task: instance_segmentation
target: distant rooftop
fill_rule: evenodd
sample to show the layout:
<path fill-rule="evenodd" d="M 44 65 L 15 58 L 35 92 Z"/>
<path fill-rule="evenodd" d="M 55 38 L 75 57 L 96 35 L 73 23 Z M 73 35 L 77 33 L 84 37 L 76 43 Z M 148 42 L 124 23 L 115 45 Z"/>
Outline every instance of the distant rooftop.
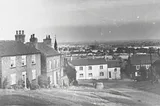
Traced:
<path fill-rule="evenodd" d="M 107 61 L 103 58 L 98 58 L 94 59 L 78 59 L 70 61 L 71 64 L 75 66 L 84 66 L 93 65 L 97 65 L 108 64 L 109 69 L 110 68 L 115 67 L 119 67 L 120 65 L 118 60 L 109 60 Z"/>

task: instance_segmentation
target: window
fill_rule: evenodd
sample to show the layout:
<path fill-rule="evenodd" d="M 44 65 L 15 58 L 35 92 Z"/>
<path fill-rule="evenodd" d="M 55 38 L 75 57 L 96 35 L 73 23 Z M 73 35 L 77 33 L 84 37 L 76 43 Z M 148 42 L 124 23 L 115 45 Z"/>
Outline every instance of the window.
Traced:
<path fill-rule="evenodd" d="M 36 79 L 36 70 L 32 70 L 32 80 Z"/>
<path fill-rule="evenodd" d="M 56 65 L 55 67 L 56 62 L 57 61 L 53 60 L 53 69 L 56 67 Z"/>
<path fill-rule="evenodd" d="M 100 66 L 100 69 L 103 69 L 103 66 Z"/>
<path fill-rule="evenodd" d="M 135 72 L 135 76 L 138 77 L 136 76 L 140 76 L 140 72 Z"/>
<path fill-rule="evenodd" d="M 88 70 L 92 70 L 92 66 L 90 66 L 89 65 Z"/>
<path fill-rule="evenodd" d="M 55 68 L 57 68 L 57 60 L 55 60 Z"/>
<path fill-rule="evenodd" d="M 100 72 L 100 76 L 104 76 L 104 72 Z"/>
<path fill-rule="evenodd" d="M 53 82 L 53 78 L 51 74 L 49 77 L 49 81 L 51 85 Z"/>
<path fill-rule="evenodd" d="M 109 72 L 109 78 L 111 78 L 111 72 Z"/>
<path fill-rule="evenodd" d="M 32 64 L 36 64 L 36 56 L 34 55 L 32 55 Z"/>
<path fill-rule="evenodd" d="M 91 77 L 92 77 L 92 73 L 89 73 L 88 76 Z"/>
<path fill-rule="evenodd" d="M 14 56 L 15 57 L 10 57 L 11 65 L 11 67 L 16 67 L 16 57 Z"/>
<path fill-rule="evenodd" d="M 148 65 L 146 65 L 146 69 L 149 69 L 150 66 Z"/>
<path fill-rule="evenodd" d="M 49 69 L 52 69 L 52 63 L 53 62 L 49 61 Z"/>
<path fill-rule="evenodd" d="M 79 67 L 79 70 L 83 70 L 83 67 Z"/>
<path fill-rule="evenodd" d="M 22 56 L 22 66 L 26 65 L 26 56 Z"/>
<path fill-rule="evenodd" d="M 16 74 L 11 74 L 11 85 L 17 84 L 16 83 Z"/>
<path fill-rule="evenodd" d="M 83 77 L 83 74 L 80 74 L 80 77 Z"/>
<path fill-rule="evenodd" d="M 140 65 L 136 65 L 136 70 L 139 70 L 140 69 Z"/>
<path fill-rule="evenodd" d="M 60 67 L 60 62 L 61 61 L 57 60 L 57 67 Z"/>

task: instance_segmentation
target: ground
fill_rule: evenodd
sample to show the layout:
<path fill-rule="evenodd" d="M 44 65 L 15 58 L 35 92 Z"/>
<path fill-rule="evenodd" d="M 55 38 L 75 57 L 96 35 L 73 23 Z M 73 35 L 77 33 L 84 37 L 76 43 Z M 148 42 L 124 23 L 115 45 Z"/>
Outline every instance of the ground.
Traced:
<path fill-rule="evenodd" d="M 74 86 L 67 88 L 62 88 L 45 89 L 33 90 L 0 90 L 0 106 L 8 105 L 25 106 L 23 105 L 34 106 L 160 106 L 160 100 L 159 102 L 160 95 L 156 94 L 158 90 L 158 88 L 156 92 L 150 92 L 147 88 L 147 92 L 144 88 L 143 90 L 141 85 L 140 89 L 141 87 L 140 91 L 138 86 L 143 84 L 141 84 L 131 81 L 104 81 L 105 88 L 102 90 L 97 89 L 93 88 L 91 84 L 89 85 L 91 86 L 84 86 L 74 87 Z M 156 86 L 152 88 L 158 87 L 158 86 L 153 85 Z M 148 82 L 145 82 L 145 86 L 146 84 Z"/>

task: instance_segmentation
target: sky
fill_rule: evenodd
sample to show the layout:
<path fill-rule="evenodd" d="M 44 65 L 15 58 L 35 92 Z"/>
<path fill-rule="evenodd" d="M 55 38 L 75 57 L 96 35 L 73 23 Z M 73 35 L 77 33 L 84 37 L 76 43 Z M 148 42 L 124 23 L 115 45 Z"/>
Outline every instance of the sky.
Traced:
<path fill-rule="evenodd" d="M 26 35 L 26 41 L 29 41 L 30 35 L 34 33 L 37 37 L 40 42 L 47 35 L 51 35 L 52 39 L 56 36 L 59 42 L 93 41 L 97 40 L 98 41 L 122 40 L 143 39 L 160 39 L 160 0 L 13 0 L 0 0 L 0 40 L 14 40 L 14 37 L 16 30 L 24 30 Z"/>

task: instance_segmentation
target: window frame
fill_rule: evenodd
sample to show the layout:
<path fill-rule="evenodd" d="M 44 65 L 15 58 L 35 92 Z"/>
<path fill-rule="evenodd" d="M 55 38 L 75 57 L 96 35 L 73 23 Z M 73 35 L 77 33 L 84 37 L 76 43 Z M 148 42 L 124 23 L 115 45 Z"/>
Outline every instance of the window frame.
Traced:
<path fill-rule="evenodd" d="M 10 75 L 11 79 L 11 85 L 17 84 L 16 83 L 16 73 L 14 73 Z"/>
<path fill-rule="evenodd" d="M 52 61 L 50 61 L 52 60 L 48 61 L 48 67 L 50 71 L 52 68 Z"/>
<path fill-rule="evenodd" d="M 83 66 L 81 66 L 80 65 L 79 70 L 83 71 Z"/>
<path fill-rule="evenodd" d="M 93 74 L 92 73 L 88 73 L 88 77 L 93 77 Z M 91 75 L 90 76 L 90 74 L 91 74 Z"/>
<path fill-rule="evenodd" d="M 140 65 L 136 65 L 136 70 L 140 70 Z"/>
<path fill-rule="evenodd" d="M 32 65 L 36 64 L 36 55 L 32 55 L 31 58 Z"/>
<path fill-rule="evenodd" d="M 99 74 L 100 76 L 104 76 L 104 72 L 100 72 Z"/>
<path fill-rule="evenodd" d="M 84 74 L 82 73 L 80 74 L 79 75 L 80 78 L 84 77 Z"/>
<path fill-rule="evenodd" d="M 32 72 L 32 80 L 35 80 L 36 78 L 36 69 L 33 69 Z"/>
<path fill-rule="evenodd" d="M 22 55 L 21 58 L 21 65 L 24 66 L 27 64 L 27 60 L 26 57 L 27 59 L 26 55 Z"/>
<path fill-rule="evenodd" d="M 92 70 L 92 66 L 88 66 L 88 70 Z"/>
<path fill-rule="evenodd" d="M 10 56 L 10 66 L 11 68 L 15 68 L 16 66 L 16 56 L 12 56 L 11 58 Z"/>
<path fill-rule="evenodd" d="M 103 65 L 100 65 L 99 69 L 100 67 L 101 71 L 103 69 Z"/>

